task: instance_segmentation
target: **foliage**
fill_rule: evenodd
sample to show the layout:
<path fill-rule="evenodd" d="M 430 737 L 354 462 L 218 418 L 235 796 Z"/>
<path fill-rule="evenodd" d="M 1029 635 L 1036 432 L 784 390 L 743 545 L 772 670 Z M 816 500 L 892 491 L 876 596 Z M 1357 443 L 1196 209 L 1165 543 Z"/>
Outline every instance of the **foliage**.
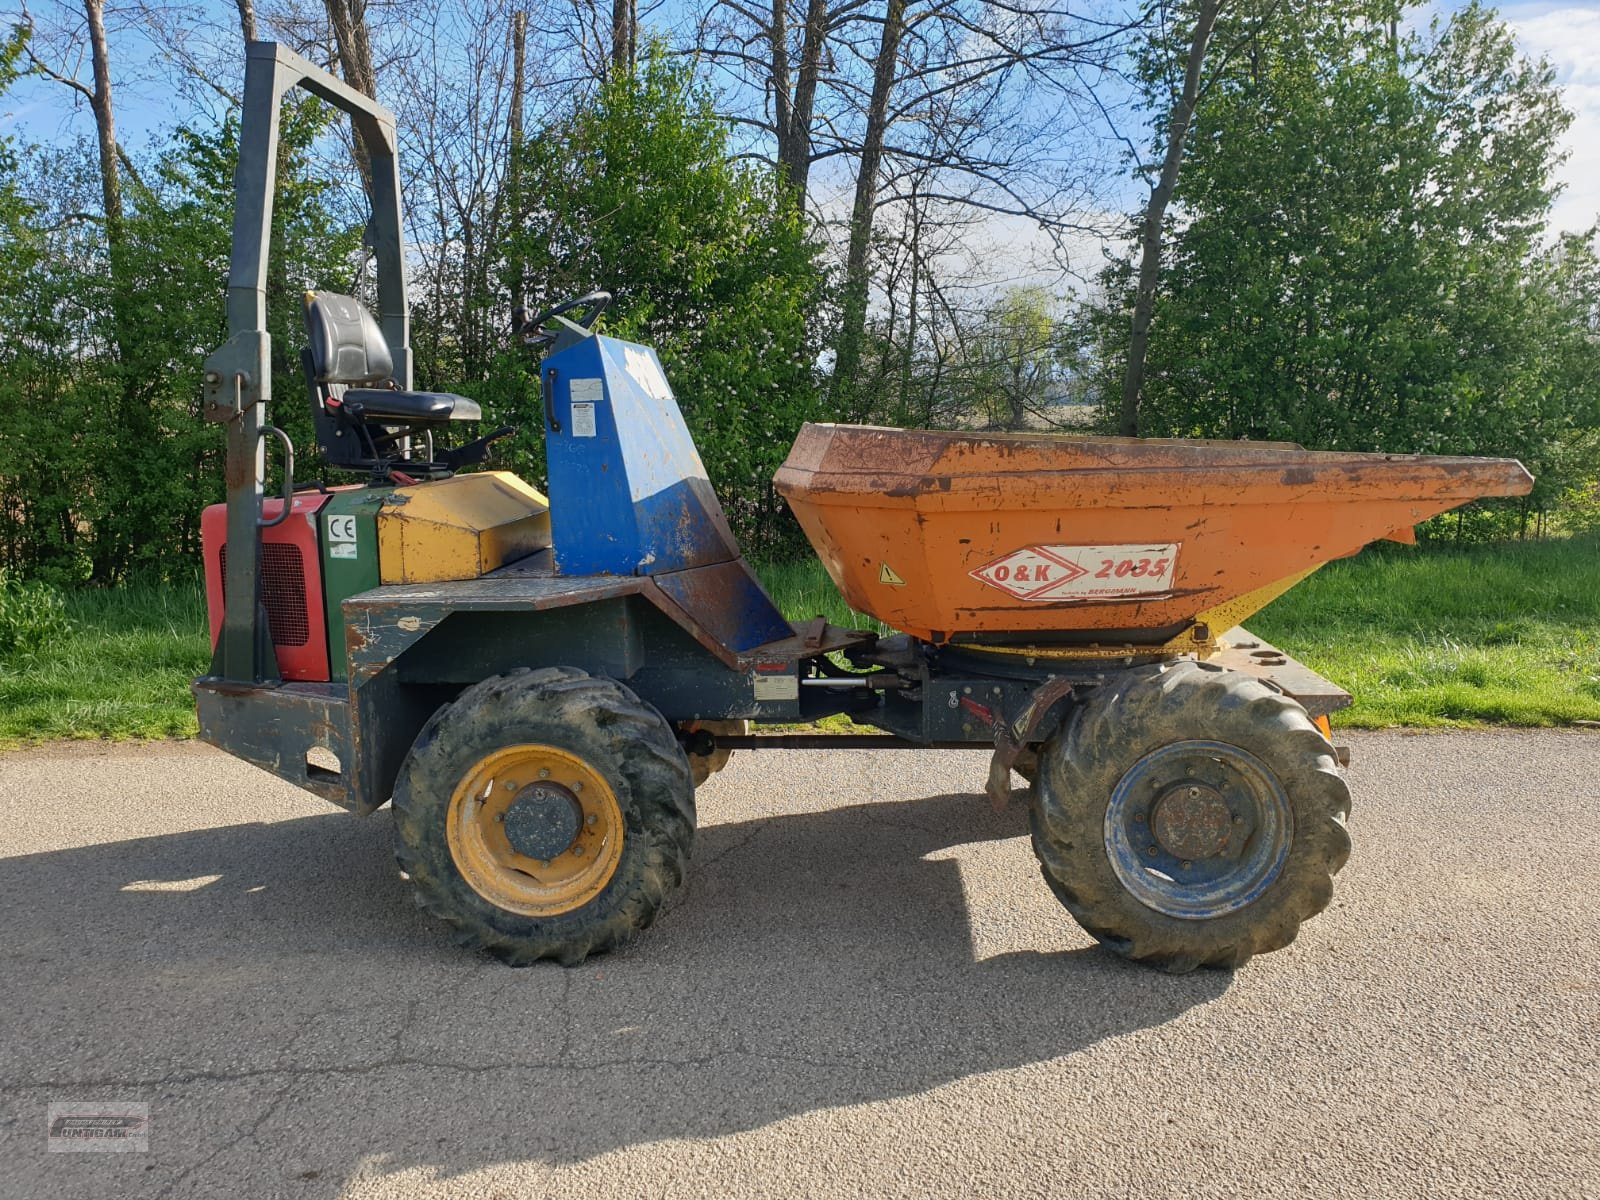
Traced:
<path fill-rule="evenodd" d="M 865 382 L 857 397 L 864 403 L 850 419 L 897 427 L 1015 430 L 1048 428 L 1064 423 L 1059 407 L 1075 393 L 1075 330 L 1052 295 L 1039 285 L 1007 288 L 973 308 L 959 308 L 947 302 L 938 322 L 923 320 L 917 306 L 894 297 L 867 325 L 861 375 Z M 921 303 L 944 299 L 937 288 L 918 280 L 925 293 L 911 298 Z"/>
<path fill-rule="evenodd" d="M 1600 542 L 1590 535 L 1533 542 L 1411 548 L 1377 544 L 1355 558 L 1331 563 L 1250 620 L 1248 627 L 1352 692 L 1356 704 L 1334 722 L 1348 726 L 1499 724 L 1540 726 L 1600 720 Z"/>
<path fill-rule="evenodd" d="M 8 662 L 39 653 L 68 634 L 71 630 L 62 596 L 58 590 L 42 582 L 25 582 L 0 569 L 0 662 Z"/>
<path fill-rule="evenodd" d="M 1520 456 L 1541 479 L 1534 505 L 1548 505 L 1574 478 L 1574 433 L 1600 422 L 1593 318 L 1597 260 L 1586 238 L 1567 239 L 1552 251 L 1541 246 L 1561 136 L 1569 122 L 1547 65 L 1518 59 L 1511 31 L 1474 3 L 1423 33 L 1394 35 L 1389 7 L 1359 2 L 1276 4 L 1269 18 L 1245 5 L 1216 42 L 1236 48 L 1201 100 L 1168 234 L 1170 256 L 1157 306 L 1139 432 L 1149 435 L 1284 439 L 1319 448 Z M 1103 394 L 1110 394 L 1127 338 L 1125 314 L 1115 310 L 1100 319 Z M 1165 87 L 1160 46 L 1146 64 L 1145 82 L 1153 98 Z M 1126 274 L 1105 277 L 1112 296 L 1125 296 Z"/>
<path fill-rule="evenodd" d="M 528 307 L 535 310 L 602 286 L 615 296 L 605 321 L 608 333 L 654 345 L 734 528 L 752 553 L 785 554 L 803 543 L 770 481 L 802 422 L 828 418 L 816 376 L 816 316 L 825 282 L 805 220 L 773 171 L 732 159 L 726 123 L 714 115 L 707 98 L 693 89 L 688 74 L 658 50 L 641 63 L 637 74 L 619 74 L 524 146 L 522 185 L 538 204 L 524 216 L 508 253 L 519 277 L 538 281 Z M 521 424 L 540 429 L 536 394 L 528 392 Z"/>
<path fill-rule="evenodd" d="M 72 632 L 51 642 L 47 652 L 15 658 L 0 670 L 0 745 L 51 738 L 147 737 L 193 736 L 197 731 L 190 681 L 206 670 L 210 655 L 203 595 L 197 580 L 190 578 L 170 583 L 75 589 L 65 594 L 65 610 Z"/>
<path fill-rule="evenodd" d="M 1600 719 L 1600 542 L 1590 535 L 1525 544 L 1416 549 L 1381 545 L 1327 566 L 1250 621 L 1251 628 L 1355 693 L 1356 706 L 1335 718 L 1336 726 L 1487 724 L 1544 725 Z M 64 596 L 71 632 L 48 643 L 48 652 L 13 658 L 0 673 L 0 745 L 43 738 L 193 736 L 195 729 L 189 682 L 210 659 L 203 596 L 195 579 L 168 584 L 74 590 Z M 821 614 L 846 627 L 883 630 L 872 618 L 849 610 L 815 558 L 802 562 L 757 564 L 760 576 L 786 616 L 798 622 Z"/>
<path fill-rule="evenodd" d="M 987 309 L 969 351 L 965 383 L 972 395 L 973 408 L 984 417 L 989 428 L 1017 430 L 1028 427 L 1030 418 L 1050 402 L 1062 376 L 1063 358 L 1061 341 L 1048 293 L 1036 286 L 1009 290 Z"/>
<path fill-rule="evenodd" d="M 23 189 L 35 201 L 20 220 L 8 222 L 0 199 L 0 255 L 27 268 L 0 288 L 0 318 L 10 334 L 0 345 L 0 563 L 58 582 L 188 574 L 198 553 L 200 511 L 221 497 L 222 437 L 199 413 L 201 357 L 227 339 L 223 292 L 228 268 L 238 125 L 231 119 L 207 133 L 179 128 L 146 175 L 149 185 L 132 189 L 115 261 L 107 256 L 99 221 L 82 217 L 94 204 L 80 189 L 92 176 L 84 144 L 28 151 L 21 164 Z M 302 342 L 298 298 L 307 285 L 349 289 L 358 234 L 335 223 L 309 170 L 308 150 L 326 119 L 316 105 L 290 107 L 283 124 L 269 294 L 269 326 L 274 336 L 274 417 L 304 449 L 313 444 L 297 353 Z M 303 475 L 315 474 L 315 456 L 305 453 Z"/>

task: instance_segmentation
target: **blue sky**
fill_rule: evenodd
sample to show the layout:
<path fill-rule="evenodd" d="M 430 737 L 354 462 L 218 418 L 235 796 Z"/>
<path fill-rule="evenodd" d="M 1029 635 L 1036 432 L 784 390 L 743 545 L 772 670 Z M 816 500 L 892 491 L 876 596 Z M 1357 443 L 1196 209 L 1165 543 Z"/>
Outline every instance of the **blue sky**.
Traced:
<path fill-rule="evenodd" d="M 1600 4 L 1565 3 L 1536 0 L 1502 6 L 1499 14 L 1512 26 L 1525 53 L 1549 58 L 1576 119 L 1564 142 L 1569 157 L 1559 173 L 1566 190 L 1557 203 L 1553 221 L 1557 228 L 1584 229 L 1600 214 Z M 20 131 L 28 138 L 45 141 L 93 133 L 88 108 L 55 82 L 24 80 L 15 87 L 0 107 L 0 131 Z M 170 129 L 178 107 L 160 85 L 123 81 L 118 96 L 119 133 L 124 143 L 135 148 Z M 119 62 L 128 74 L 156 74 L 139 68 L 158 55 L 157 48 L 138 36 L 135 27 L 112 17 L 112 35 Z M 236 8 L 219 0 L 200 0 L 195 13 L 214 18 L 218 29 L 235 30 Z M 18 13 L 8 0 L 0 0 L 0 21 L 9 24 Z M 1459 5 L 1445 1 L 1420 12 L 1420 21 L 1433 11 L 1449 11 Z"/>

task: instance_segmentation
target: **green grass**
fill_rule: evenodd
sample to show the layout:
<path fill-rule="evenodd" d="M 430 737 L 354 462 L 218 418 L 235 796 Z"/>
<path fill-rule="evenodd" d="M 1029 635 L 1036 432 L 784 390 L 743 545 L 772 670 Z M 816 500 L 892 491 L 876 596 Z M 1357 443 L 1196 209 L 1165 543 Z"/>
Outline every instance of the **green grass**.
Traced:
<path fill-rule="evenodd" d="M 789 620 L 797 622 L 822 616 L 832 623 L 847 628 L 873 630 L 882 633 L 894 632 L 870 616 L 851 608 L 842 598 L 818 560 L 809 559 L 801 562 L 781 564 L 755 564 L 758 574 L 772 599 Z"/>
<path fill-rule="evenodd" d="M 1352 692 L 1356 704 L 1338 719 L 1343 726 L 1430 726 L 1492 724 L 1542 726 L 1600 720 L 1600 539 L 1589 536 L 1534 542 L 1499 543 L 1466 548 L 1375 546 L 1359 557 L 1330 564 L 1252 619 L 1248 627 Z"/>
<path fill-rule="evenodd" d="M 203 594 L 197 585 L 75 591 L 65 597 L 73 632 L 43 650 L 0 662 L 0 745 L 54 738 L 151 738 L 193 735 L 197 730 L 188 682 L 208 668 L 209 652 Z"/>
<path fill-rule="evenodd" d="M 1339 719 L 1345 727 L 1476 725 L 1541 726 L 1600 720 L 1600 539 L 1590 537 L 1463 548 L 1377 546 L 1357 558 L 1331 564 L 1248 622 L 1251 628 L 1354 693 L 1357 703 Z M 188 685 L 209 663 L 204 604 L 199 586 L 78 591 L 66 597 L 73 632 L 46 650 L 0 662 L 0 745 L 54 738 L 150 738 L 194 735 L 195 725 Z M 784 612 L 795 621 L 821 615 L 842 626 L 883 628 L 845 605 L 817 562 L 762 567 L 761 576 Z"/>

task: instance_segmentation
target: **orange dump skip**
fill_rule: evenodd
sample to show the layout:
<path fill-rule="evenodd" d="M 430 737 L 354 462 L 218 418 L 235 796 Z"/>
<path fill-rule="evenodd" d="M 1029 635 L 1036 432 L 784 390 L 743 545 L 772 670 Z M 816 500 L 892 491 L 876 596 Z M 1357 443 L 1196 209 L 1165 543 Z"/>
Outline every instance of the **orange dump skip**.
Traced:
<path fill-rule="evenodd" d="M 1214 610 L 1241 620 L 1256 595 L 1266 604 L 1275 587 L 1383 537 L 1407 539 L 1414 524 L 1479 497 L 1526 495 L 1533 479 L 1517 460 L 1321 452 L 1275 443 L 1172 441 L 1027 434 L 993 435 L 835 425 L 806 425 L 775 480 L 848 603 L 897 629 L 936 642 L 977 634 L 998 640 L 1160 643 Z"/>

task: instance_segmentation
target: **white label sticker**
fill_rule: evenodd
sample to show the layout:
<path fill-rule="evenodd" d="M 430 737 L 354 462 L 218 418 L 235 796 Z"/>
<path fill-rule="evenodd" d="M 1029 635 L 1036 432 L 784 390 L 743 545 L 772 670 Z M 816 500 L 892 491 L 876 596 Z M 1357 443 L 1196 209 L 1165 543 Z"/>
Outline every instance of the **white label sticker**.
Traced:
<path fill-rule="evenodd" d="M 357 541 L 357 533 L 356 518 L 352 515 L 329 516 L 327 520 L 327 530 L 329 541 L 335 543 L 353 543 Z"/>
<path fill-rule="evenodd" d="M 358 559 L 358 545 L 354 542 L 330 542 L 329 551 L 329 557 L 337 559 Z"/>
<path fill-rule="evenodd" d="M 754 675 L 754 699 L 759 700 L 798 700 L 799 684 L 797 676 L 785 673 L 769 675 L 758 673 Z"/>
<path fill-rule="evenodd" d="M 595 403 L 575 400 L 571 406 L 571 432 L 574 437 L 592 438 L 596 436 Z"/>
<path fill-rule="evenodd" d="M 971 576 L 1018 599 L 1036 602 L 1053 602 L 1106 599 L 1163 594 L 1172 590 L 1179 544 L 1090 546 L 1044 545 L 1021 548 L 993 560 L 970 572 Z"/>
<path fill-rule="evenodd" d="M 600 378 L 574 378 L 570 384 L 570 391 L 571 399 L 574 403 L 583 402 L 598 403 L 603 397 L 603 384 Z"/>

